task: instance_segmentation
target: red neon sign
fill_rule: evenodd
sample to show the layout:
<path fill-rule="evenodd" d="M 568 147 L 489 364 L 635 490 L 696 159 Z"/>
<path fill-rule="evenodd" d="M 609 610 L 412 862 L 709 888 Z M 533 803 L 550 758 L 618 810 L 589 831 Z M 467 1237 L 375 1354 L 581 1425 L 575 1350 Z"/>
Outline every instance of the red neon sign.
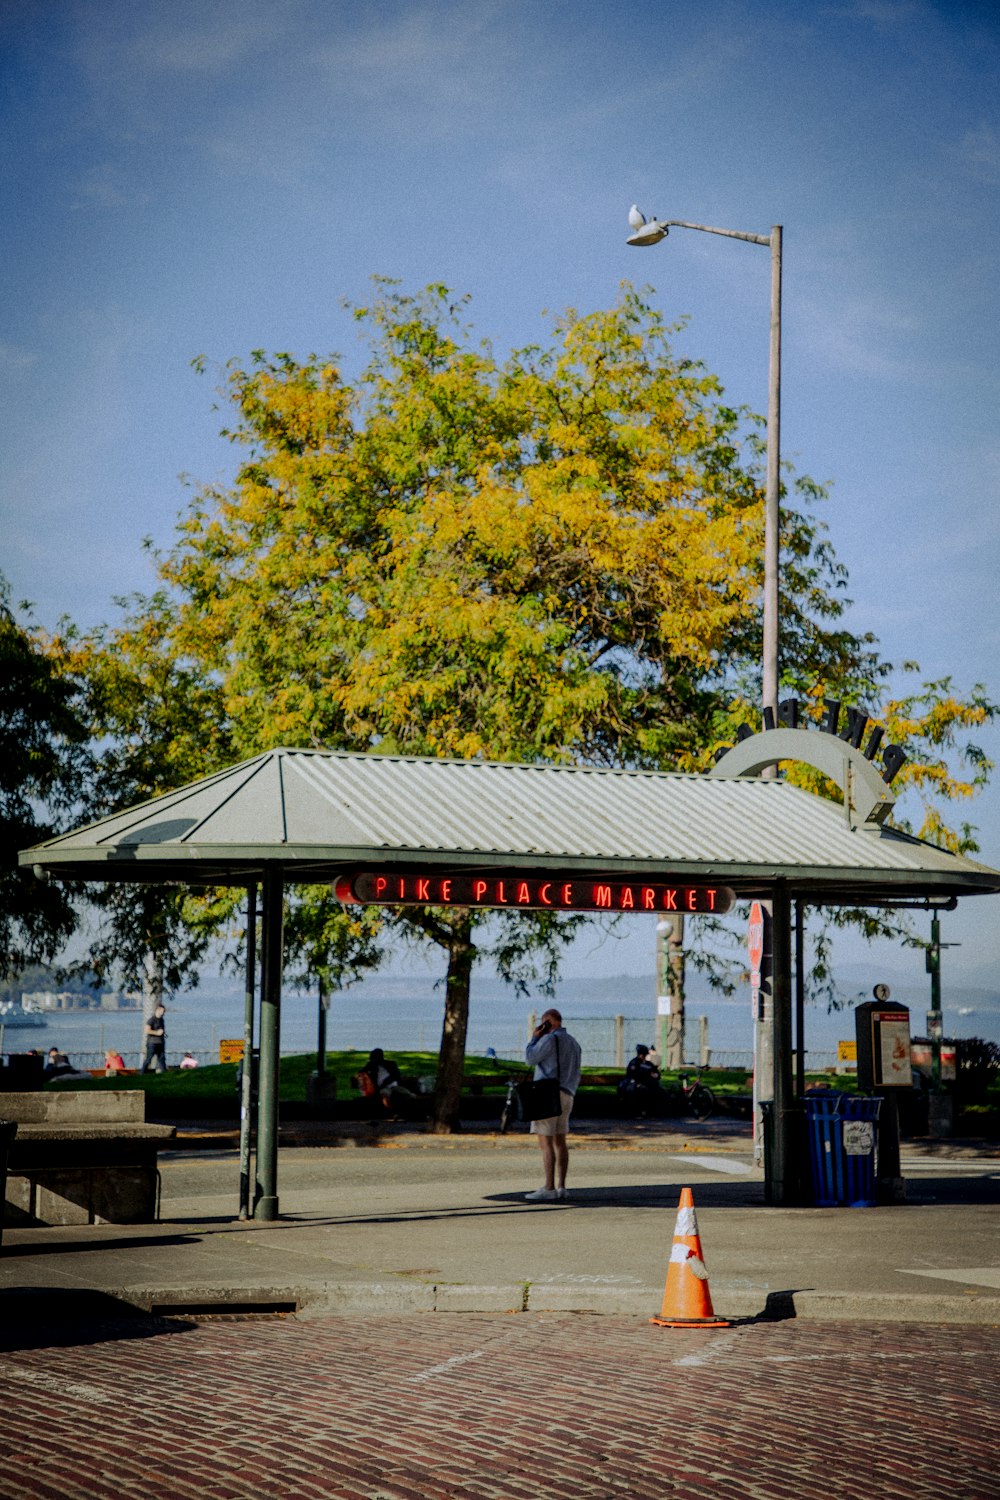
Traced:
<path fill-rule="evenodd" d="M 339 879 L 334 888 L 337 898 L 346 903 L 398 905 L 429 905 L 531 910 L 582 910 L 647 913 L 670 912 L 723 914 L 732 908 L 735 893 L 725 886 L 691 885 L 674 882 L 610 879 L 601 877 L 557 878 L 513 872 L 475 875 L 363 872 Z"/>

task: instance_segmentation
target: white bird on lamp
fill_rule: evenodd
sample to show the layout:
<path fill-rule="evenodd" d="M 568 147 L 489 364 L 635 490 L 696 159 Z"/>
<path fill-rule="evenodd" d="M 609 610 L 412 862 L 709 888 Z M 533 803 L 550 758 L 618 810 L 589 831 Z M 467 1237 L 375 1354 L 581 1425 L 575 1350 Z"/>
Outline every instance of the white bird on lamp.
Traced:
<path fill-rule="evenodd" d="M 628 220 L 629 225 L 632 230 L 638 230 L 646 224 L 646 219 L 635 203 L 629 209 Z"/>

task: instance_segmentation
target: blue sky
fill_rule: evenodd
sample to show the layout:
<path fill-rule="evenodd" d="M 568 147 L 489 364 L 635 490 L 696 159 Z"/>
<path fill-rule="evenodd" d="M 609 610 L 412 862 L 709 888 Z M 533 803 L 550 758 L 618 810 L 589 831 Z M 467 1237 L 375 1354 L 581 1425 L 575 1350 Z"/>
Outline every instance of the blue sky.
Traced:
<path fill-rule="evenodd" d="M 219 438 L 213 379 L 189 368 L 200 353 L 215 367 L 254 348 L 360 356 L 344 300 L 364 302 L 374 273 L 398 277 L 412 290 L 434 279 L 472 296 L 471 317 L 498 352 L 545 336 L 544 310 L 609 306 L 623 278 L 651 285 L 667 319 L 689 318 L 678 344 L 720 376 L 732 400 L 762 411 L 767 397 L 767 250 L 681 230 L 651 251 L 626 247 L 626 209 L 758 232 L 785 225 L 782 453 L 833 488 L 826 516 L 837 552 L 850 569 L 856 626 L 875 630 L 888 657 L 1000 693 L 1000 443 L 996 328 L 1000 283 L 1000 25 L 994 3 L 867 0 L 804 4 L 759 0 L 607 4 L 589 0 L 445 0 L 356 3 L 9 0 L 2 13 L 3 259 L 2 570 L 47 627 L 65 613 L 84 626 L 114 617 L 113 597 L 152 585 L 143 536 L 167 546 L 191 483 L 226 479 L 234 455 Z M 949 969 L 987 985 L 1000 975 L 1000 902 L 990 897 L 945 918 Z M 1000 866 L 1000 781 L 975 807 L 984 860 Z M 611 971 L 647 964 L 645 932 L 601 952 Z M 872 962 L 919 969 L 920 958 L 888 953 Z M 985 739 L 1000 760 L 1000 732 Z"/>

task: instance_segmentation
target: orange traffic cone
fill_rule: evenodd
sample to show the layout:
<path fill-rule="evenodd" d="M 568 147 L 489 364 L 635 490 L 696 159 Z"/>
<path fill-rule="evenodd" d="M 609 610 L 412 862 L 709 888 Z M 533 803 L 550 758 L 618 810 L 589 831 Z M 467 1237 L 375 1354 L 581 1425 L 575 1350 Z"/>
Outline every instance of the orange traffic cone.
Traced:
<path fill-rule="evenodd" d="M 728 1321 L 715 1316 L 702 1252 L 691 1190 L 685 1187 L 681 1192 L 661 1312 L 659 1316 L 649 1319 L 656 1326 L 682 1328 L 715 1328 L 731 1326 Z"/>

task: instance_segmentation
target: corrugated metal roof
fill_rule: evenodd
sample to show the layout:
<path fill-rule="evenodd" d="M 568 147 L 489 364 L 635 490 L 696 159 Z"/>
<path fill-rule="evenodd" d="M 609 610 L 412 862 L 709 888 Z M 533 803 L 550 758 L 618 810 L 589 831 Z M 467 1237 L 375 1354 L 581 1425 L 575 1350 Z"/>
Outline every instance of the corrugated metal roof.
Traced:
<path fill-rule="evenodd" d="M 347 865 L 428 862 L 453 867 L 615 868 L 653 877 L 656 872 L 723 880 L 745 890 L 780 876 L 798 887 L 871 893 L 881 887 L 900 896 L 938 891 L 1000 890 L 1000 873 L 884 828 L 851 829 L 841 807 L 778 780 L 724 779 L 707 776 L 277 749 L 22 853 L 21 861 L 77 878 L 182 879 L 239 884 L 265 861 L 278 861 L 292 877 L 317 879 Z"/>

